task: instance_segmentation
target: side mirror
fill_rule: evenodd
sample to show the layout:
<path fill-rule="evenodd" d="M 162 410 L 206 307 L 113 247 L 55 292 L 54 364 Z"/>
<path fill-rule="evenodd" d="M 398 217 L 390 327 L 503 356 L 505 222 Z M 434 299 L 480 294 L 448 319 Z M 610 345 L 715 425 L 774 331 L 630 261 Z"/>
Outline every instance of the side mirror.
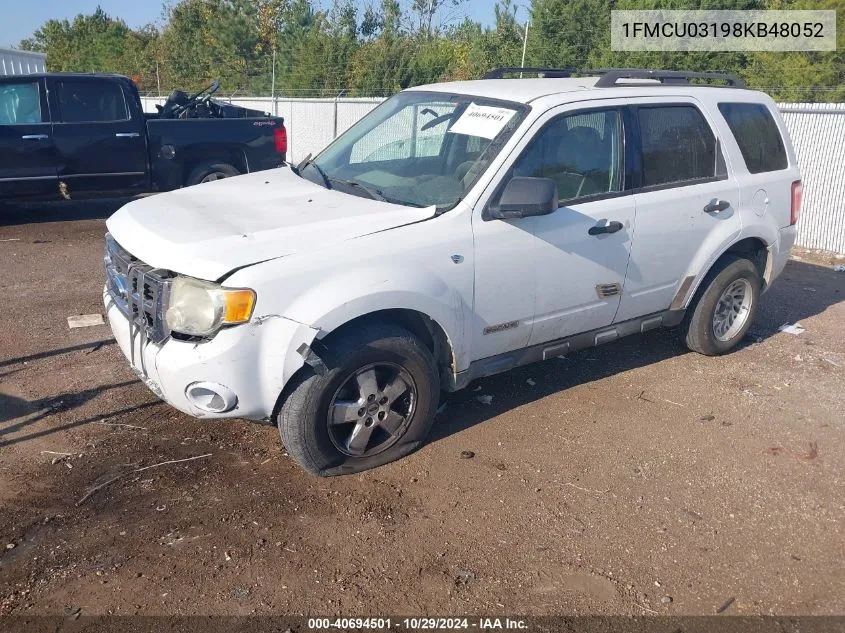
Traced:
<path fill-rule="evenodd" d="M 490 205 L 487 216 L 491 219 L 515 219 L 550 214 L 558 209 L 558 194 L 555 182 L 547 178 L 521 177 L 513 177 L 506 185 L 497 204 Z"/>

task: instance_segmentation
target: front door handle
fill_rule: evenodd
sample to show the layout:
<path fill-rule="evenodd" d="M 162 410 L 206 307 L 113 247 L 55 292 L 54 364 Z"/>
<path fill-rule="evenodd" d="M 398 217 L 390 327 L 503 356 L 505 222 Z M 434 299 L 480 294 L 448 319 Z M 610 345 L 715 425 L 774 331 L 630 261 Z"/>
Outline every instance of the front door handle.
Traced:
<path fill-rule="evenodd" d="M 140 136 L 141 135 L 137 132 L 129 132 L 127 133 L 117 133 L 116 132 L 115 137 L 120 138 L 136 138 Z"/>
<path fill-rule="evenodd" d="M 707 204 L 702 210 L 706 213 L 718 213 L 723 211 L 727 209 L 731 206 L 731 203 L 725 200 L 715 200 Z"/>
<path fill-rule="evenodd" d="M 49 138 L 49 136 L 45 134 L 34 134 L 30 135 L 25 135 L 21 136 L 22 140 L 45 140 Z"/>
<path fill-rule="evenodd" d="M 607 222 L 607 220 L 601 220 L 600 222 L 589 229 L 588 234 L 592 236 L 603 234 L 611 234 L 619 231 L 623 229 L 623 223 L 616 221 Z"/>

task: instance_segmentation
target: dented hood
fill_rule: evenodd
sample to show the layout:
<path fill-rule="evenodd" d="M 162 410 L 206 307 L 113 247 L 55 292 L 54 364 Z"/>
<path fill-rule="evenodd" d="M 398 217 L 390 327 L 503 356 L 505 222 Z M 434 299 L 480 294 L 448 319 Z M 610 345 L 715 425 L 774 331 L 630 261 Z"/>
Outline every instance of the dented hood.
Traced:
<path fill-rule="evenodd" d="M 152 266 L 203 279 L 217 280 L 236 268 L 299 252 L 314 250 L 357 237 L 423 220 L 433 216 L 436 208 L 414 208 L 369 199 L 326 189 L 292 173 L 289 168 L 284 167 L 195 186 L 134 201 L 124 206 L 107 220 L 107 228 L 117 242 L 134 256 Z"/>

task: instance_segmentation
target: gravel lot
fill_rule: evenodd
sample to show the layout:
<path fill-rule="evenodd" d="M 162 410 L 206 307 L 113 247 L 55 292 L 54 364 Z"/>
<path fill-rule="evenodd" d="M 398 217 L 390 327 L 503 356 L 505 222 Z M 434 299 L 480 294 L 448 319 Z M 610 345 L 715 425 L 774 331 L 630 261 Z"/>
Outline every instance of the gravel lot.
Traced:
<path fill-rule="evenodd" d="M 420 614 L 713 614 L 723 607 L 725 614 L 845 614 L 845 274 L 832 271 L 833 258 L 801 253 L 769 293 L 744 348 L 720 359 L 687 353 L 672 333 L 657 332 L 487 379 L 449 397 L 429 444 L 405 460 L 368 473 L 329 480 L 308 477 L 287 458 L 274 428 L 238 421 L 198 421 L 160 403 L 131 373 L 105 326 L 69 330 L 67 316 L 101 311 L 103 219 L 120 205 L 110 202 L 0 207 L 0 271 L 4 296 L 0 313 L 0 614 L 60 614 L 80 609 L 82 614 L 254 614 L 307 613 L 353 615 Z M 799 321 L 807 330 L 798 336 L 777 332 L 778 326 Z M 205 457 L 131 473 L 133 469 L 198 456 Z M 91 487 L 118 478 L 79 503 Z"/>

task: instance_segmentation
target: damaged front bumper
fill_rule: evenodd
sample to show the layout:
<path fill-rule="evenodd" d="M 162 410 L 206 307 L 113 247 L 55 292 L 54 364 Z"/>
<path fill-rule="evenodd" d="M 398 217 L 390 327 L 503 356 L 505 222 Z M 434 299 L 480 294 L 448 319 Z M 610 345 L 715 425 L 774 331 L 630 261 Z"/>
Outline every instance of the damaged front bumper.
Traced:
<path fill-rule="evenodd" d="M 120 348 L 136 375 L 159 397 L 181 411 L 194 417 L 243 418 L 258 421 L 269 421 L 284 385 L 306 362 L 299 350 L 307 350 L 317 335 L 316 329 L 277 315 L 255 316 L 249 323 L 221 330 L 210 340 L 184 342 L 170 337 L 159 344 L 140 336 L 132 336 L 129 319 L 116 306 L 108 292 L 104 291 L 103 297 L 109 324 Z"/>

